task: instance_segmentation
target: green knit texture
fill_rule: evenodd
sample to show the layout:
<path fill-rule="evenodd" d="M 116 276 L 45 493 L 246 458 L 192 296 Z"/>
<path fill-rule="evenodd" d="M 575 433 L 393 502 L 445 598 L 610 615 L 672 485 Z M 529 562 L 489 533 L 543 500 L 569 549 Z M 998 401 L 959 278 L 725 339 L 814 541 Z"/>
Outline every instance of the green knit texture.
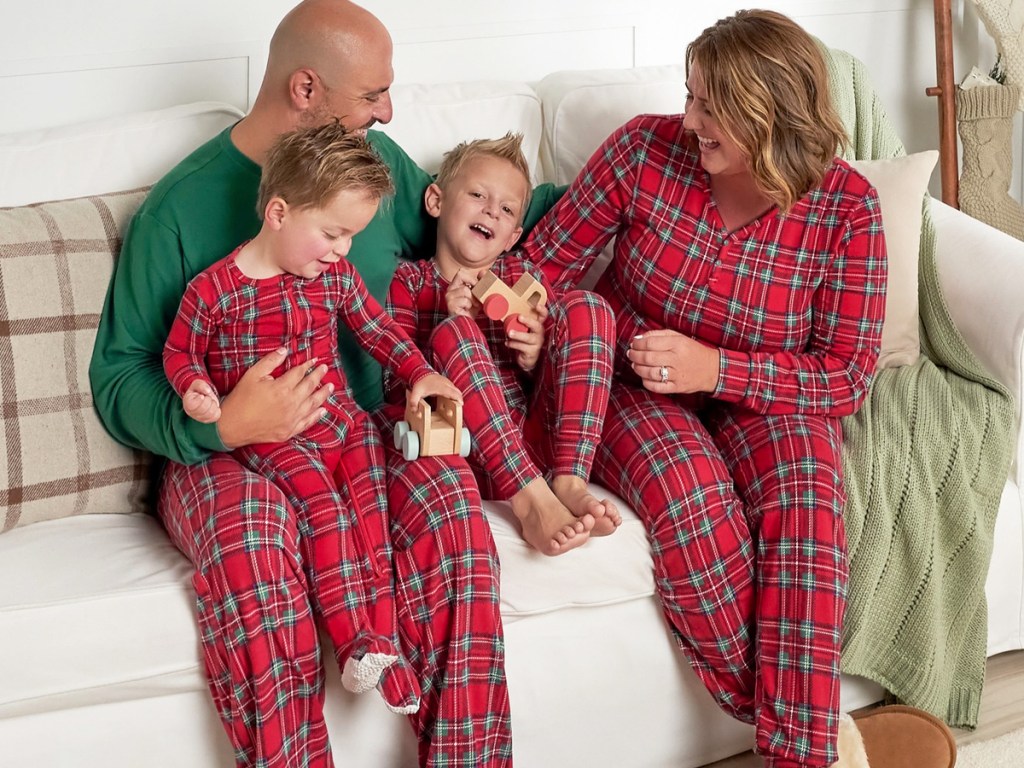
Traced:
<path fill-rule="evenodd" d="M 844 469 L 848 498 L 845 515 L 850 571 L 849 593 L 843 633 L 842 671 L 877 681 L 897 700 L 927 710 L 955 727 L 974 728 L 977 724 L 987 648 L 987 611 L 984 589 L 991 554 L 995 519 L 1013 452 L 1014 408 L 1012 393 L 986 373 L 953 324 L 940 289 L 934 253 L 935 231 L 926 197 L 920 249 L 919 280 L 922 356 L 916 364 L 879 371 L 862 410 L 844 420 Z M 879 159 L 905 155 L 905 150 L 878 101 L 863 64 L 845 52 L 830 50 L 827 55 L 833 99 L 851 135 L 848 157 Z"/>

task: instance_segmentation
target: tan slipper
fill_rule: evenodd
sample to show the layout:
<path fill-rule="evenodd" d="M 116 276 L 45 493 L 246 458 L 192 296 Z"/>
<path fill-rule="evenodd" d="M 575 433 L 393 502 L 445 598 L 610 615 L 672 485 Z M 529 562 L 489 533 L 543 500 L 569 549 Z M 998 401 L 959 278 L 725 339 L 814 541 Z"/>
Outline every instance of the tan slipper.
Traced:
<path fill-rule="evenodd" d="M 913 707 L 901 705 L 890 705 L 863 711 L 853 715 L 861 736 L 871 768 L 953 768 L 956 761 L 956 743 L 953 734 L 943 721 L 929 713 Z"/>

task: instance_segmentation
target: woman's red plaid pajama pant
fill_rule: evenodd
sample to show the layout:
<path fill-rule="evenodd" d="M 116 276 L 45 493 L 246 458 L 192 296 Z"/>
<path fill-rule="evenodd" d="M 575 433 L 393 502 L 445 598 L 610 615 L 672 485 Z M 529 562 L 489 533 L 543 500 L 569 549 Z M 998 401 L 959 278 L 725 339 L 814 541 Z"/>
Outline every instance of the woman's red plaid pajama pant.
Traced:
<path fill-rule="evenodd" d="M 839 648 L 847 578 L 842 510 L 841 427 L 838 419 L 808 415 L 765 416 L 737 406 L 709 400 L 694 410 L 692 400 L 656 394 L 617 379 L 613 386 L 601 445 L 594 466 L 595 478 L 627 500 L 645 522 L 654 555 L 656 587 L 676 640 L 719 705 L 739 719 L 757 724 L 757 747 L 773 768 L 829 765 L 836 759 L 834 747 L 839 707 Z"/>
<path fill-rule="evenodd" d="M 345 553 L 351 515 L 316 521 L 309 517 L 314 504 L 292 504 L 284 492 L 264 477 L 245 468 L 234 455 L 217 454 L 199 465 L 166 464 L 158 509 L 172 540 L 193 562 L 198 618 L 209 685 L 219 714 L 233 744 L 237 765 L 256 768 L 334 768 L 323 713 L 323 671 L 317 625 L 351 634 L 351 608 L 363 599 L 347 592 L 342 582 L 360 567 Z M 375 415 L 384 437 L 399 640 L 422 686 L 421 710 L 410 718 L 419 739 L 420 765 L 468 768 L 511 765 L 510 719 L 504 673 L 504 655 L 498 599 L 498 561 L 472 476 L 464 462 L 431 457 L 408 463 L 391 446 L 390 429 L 402 413 L 393 410 Z M 355 460 L 353 452 L 342 457 L 349 476 L 361 472 L 363 492 L 380 482 L 380 464 Z"/>
<path fill-rule="evenodd" d="M 473 446 L 470 458 L 484 497 L 507 500 L 546 470 L 550 476 L 569 475 L 589 479 L 608 398 L 614 356 L 615 318 L 606 300 L 592 292 L 575 290 L 567 292 L 549 306 L 546 336 L 535 379 L 525 387 L 519 370 L 506 353 L 498 354 L 504 365 L 498 364 L 490 346 L 504 343 L 504 332 L 490 338 L 475 318 L 450 317 L 438 324 L 430 336 L 429 349 L 434 366 L 460 388 L 464 397 L 464 423 L 472 430 Z"/>

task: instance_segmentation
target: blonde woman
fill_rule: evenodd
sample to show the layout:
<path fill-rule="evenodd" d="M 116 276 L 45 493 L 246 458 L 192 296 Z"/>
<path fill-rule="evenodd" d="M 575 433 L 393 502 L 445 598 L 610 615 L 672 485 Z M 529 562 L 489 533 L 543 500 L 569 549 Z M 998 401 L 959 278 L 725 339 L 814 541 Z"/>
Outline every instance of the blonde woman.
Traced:
<path fill-rule="evenodd" d="M 709 27 L 688 47 L 685 115 L 637 117 L 618 129 L 591 158 L 558 206 L 540 224 L 524 248 L 557 289 L 577 282 L 607 242 L 616 237 L 612 262 L 596 288 L 614 307 L 618 328 L 617 371 L 593 475 L 636 508 L 653 543 L 657 588 L 675 638 L 722 709 L 756 727 L 756 748 L 771 768 L 823 768 L 838 759 L 840 634 L 847 580 L 840 418 L 857 410 L 867 393 L 879 351 L 886 282 L 886 252 L 877 193 L 864 178 L 835 156 L 846 135 L 830 100 L 825 62 L 817 42 L 791 20 L 771 11 L 742 11 Z"/>

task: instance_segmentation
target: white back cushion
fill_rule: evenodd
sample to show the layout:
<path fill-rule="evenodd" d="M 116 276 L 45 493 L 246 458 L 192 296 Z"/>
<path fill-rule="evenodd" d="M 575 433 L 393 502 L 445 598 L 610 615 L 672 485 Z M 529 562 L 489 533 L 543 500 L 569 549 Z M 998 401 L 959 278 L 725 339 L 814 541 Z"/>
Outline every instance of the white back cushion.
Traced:
<path fill-rule="evenodd" d="M 534 176 L 533 182 L 539 181 L 539 150 L 542 126 L 541 105 L 538 96 L 526 83 L 498 81 L 481 81 L 467 83 L 416 85 L 412 84 L 396 85 L 391 89 L 394 112 L 393 122 L 379 128 L 390 136 L 423 168 L 432 174 L 437 172 L 444 154 L 461 141 L 477 139 L 498 138 L 510 131 L 524 133 L 523 149 Z"/>
<path fill-rule="evenodd" d="M 565 71 L 550 74 L 537 83 L 536 90 L 542 101 L 545 127 L 541 156 L 543 171 L 546 179 L 563 185 L 571 182 L 591 155 L 610 133 L 629 119 L 641 113 L 675 114 L 684 111 L 685 90 L 685 68 L 681 65 L 615 70 Z"/>
<path fill-rule="evenodd" d="M 0 135 L 0 206 L 11 206 L 133 189 L 152 184 L 194 148 L 240 118 L 242 113 L 231 105 L 215 102 L 196 103 L 39 131 Z M 463 140 L 500 137 L 510 130 L 524 133 L 523 147 L 536 182 L 541 180 L 539 154 L 542 126 L 540 99 L 528 84 L 516 82 L 484 81 L 460 84 L 396 85 L 393 90 L 395 120 L 383 127 L 426 171 L 436 172 L 444 153 Z"/>
<path fill-rule="evenodd" d="M 544 118 L 544 131 L 541 149 L 541 163 L 545 179 L 558 184 L 570 184 L 593 153 L 614 130 L 636 115 L 644 113 L 675 114 L 683 111 L 685 96 L 685 70 L 681 65 L 610 70 L 561 71 L 550 74 L 536 84 L 536 91 L 541 100 Z M 609 243 L 580 283 L 580 287 L 592 288 L 612 257 L 613 243 Z"/>
<path fill-rule="evenodd" d="M 198 102 L 179 106 L 56 128 L 0 136 L 0 206 L 14 206 L 133 189 L 152 184 L 196 147 L 241 117 L 242 113 L 231 105 L 215 102 Z"/>

